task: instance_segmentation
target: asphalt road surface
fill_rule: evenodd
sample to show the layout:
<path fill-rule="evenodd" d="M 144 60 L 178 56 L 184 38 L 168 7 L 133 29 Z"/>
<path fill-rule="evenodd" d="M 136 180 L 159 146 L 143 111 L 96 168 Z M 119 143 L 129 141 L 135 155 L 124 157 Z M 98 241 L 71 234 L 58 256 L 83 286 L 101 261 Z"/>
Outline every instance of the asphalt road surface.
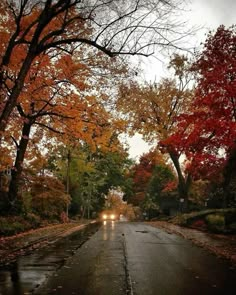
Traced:
<path fill-rule="evenodd" d="M 74 249 L 74 253 L 65 259 L 62 264 L 49 273 L 48 277 L 43 277 L 34 285 L 33 292 L 28 289 L 23 288 L 3 294 L 60 294 L 67 295 L 71 294 L 88 295 L 165 295 L 187 295 L 236 294 L 236 273 L 229 263 L 217 257 L 194 245 L 190 242 L 174 234 L 167 233 L 161 229 L 155 228 L 143 223 L 113 222 L 106 222 L 81 246 Z M 31 270 L 34 274 L 35 281 L 37 281 L 37 270 L 33 270 L 33 264 L 31 264 Z M 20 278 L 23 269 L 17 271 Z M 44 270 L 48 269 L 44 260 Z M 64 247 L 68 247 L 68 239 Z M 46 258 L 49 266 L 50 258 Z M 77 239 L 73 239 L 74 246 Z M 54 260 L 57 253 L 53 253 Z"/>

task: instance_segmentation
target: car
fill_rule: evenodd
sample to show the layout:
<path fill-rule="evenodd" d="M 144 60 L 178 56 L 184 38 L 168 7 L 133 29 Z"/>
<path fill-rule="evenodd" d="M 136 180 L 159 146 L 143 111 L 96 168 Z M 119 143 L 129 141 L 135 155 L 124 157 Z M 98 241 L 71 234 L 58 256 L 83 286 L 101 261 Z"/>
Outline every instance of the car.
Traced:
<path fill-rule="evenodd" d="M 119 214 L 115 213 L 117 212 L 111 211 L 103 211 L 101 214 L 101 218 L 104 222 L 105 221 L 109 220 L 114 221 L 119 219 Z"/>

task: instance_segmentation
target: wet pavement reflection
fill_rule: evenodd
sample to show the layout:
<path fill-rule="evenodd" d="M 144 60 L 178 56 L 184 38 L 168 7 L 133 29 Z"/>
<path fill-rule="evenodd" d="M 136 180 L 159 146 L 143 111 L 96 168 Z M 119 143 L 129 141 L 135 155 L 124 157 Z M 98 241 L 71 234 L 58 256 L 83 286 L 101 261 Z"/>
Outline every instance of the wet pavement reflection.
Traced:
<path fill-rule="evenodd" d="M 21 294 L 48 295 L 52 294 L 63 295 L 75 294 L 86 295 L 157 295 L 231 295 L 235 294 L 236 282 L 236 271 L 229 262 L 219 258 L 194 245 L 189 241 L 179 236 L 148 225 L 144 223 L 134 222 L 107 221 L 98 225 L 94 225 L 89 229 L 84 230 L 34 253 L 28 256 L 19 258 L 16 264 L 0 270 L 0 294 L 4 295 Z"/>
<path fill-rule="evenodd" d="M 114 240 L 115 235 L 114 237 L 115 231 L 116 221 L 103 221 L 103 225 L 102 229 L 103 233 L 103 239 L 104 241 L 109 240 Z"/>
<path fill-rule="evenodd" d="M 33 290 L 39 286 L 49 276 L 54 272 L 63 266 L 68 257 L 72 256 L 78 248 L 96 232 L 100 226 L 100 224 L 91 224 L 78 232 L 74 233 L 67 237 L 61 239 L 55 243 L 41 249 L 36 250 L 30 255 L 19 257 L 16 262 L 10 265 L 0 266 L 0 295 L 12 295 L 31 294 Z"/>

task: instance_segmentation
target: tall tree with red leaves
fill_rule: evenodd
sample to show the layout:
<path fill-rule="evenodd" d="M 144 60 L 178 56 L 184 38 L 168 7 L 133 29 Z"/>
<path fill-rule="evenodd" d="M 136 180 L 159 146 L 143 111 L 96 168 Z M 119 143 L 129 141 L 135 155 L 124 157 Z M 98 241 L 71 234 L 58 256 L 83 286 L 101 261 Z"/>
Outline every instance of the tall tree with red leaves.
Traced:
<path fill-rule="evenodd" d="M 198 73 L 198 78 L 194 101 L 189 111 L 179 117 L 178 131 L 164 143 L 175 146 L 179 149 L 184 149 L 189 163 L 187 168 L 195 175 L 195 178 L 205 177 L 207 178 L 216 177 L 223 168 L 223 184 L 225 201 L 223 206 L 227 206 L 229 199 L 229 186 L 231 179 L 236 172 L 235 170 L 236 164 L 236 27 L 234 26 L 227 29 L 221 25 L 214 34 L 210 32 L 205 43 L 204 48 L 198 59 L 192 67 Z"/>

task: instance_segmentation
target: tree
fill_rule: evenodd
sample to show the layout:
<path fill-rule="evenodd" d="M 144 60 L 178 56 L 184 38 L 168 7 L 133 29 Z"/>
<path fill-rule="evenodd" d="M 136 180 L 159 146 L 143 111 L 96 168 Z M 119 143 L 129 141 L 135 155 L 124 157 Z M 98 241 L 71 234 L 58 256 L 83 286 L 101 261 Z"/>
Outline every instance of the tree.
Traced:
<path fill-rule="evenodd" d="M 166 191 L 170 189 L 171 185 L 173 189 L 173 184 L 176 183 L 175 178 L 175 174 L 174 176 L 173 172 L 169 166 L 165 164 L 157 164 L 154 169 L 152 175 L 152 176 L 149 182 L 147 190 L 148 194 L 151 196 L 153 201 L 157 204 L 159 203 L 159 200 L 163 191 Z"/>
<path fill-rule="evenodd" d="M 117 216 L 123 215 L 124 216 L 129 220 L 135 220 L 136 216 L 135 215 L 135 211 L 134 207 L 130 204 L 127 204 L 127 202 L 123 201 L 123 190 L 121 190 L 118 188 L 109 190 L 107 195 L 105 205 L 105 209 L 111 210 L 114 211 Z"/>
<path fill-rule="evenodd" d="M 108 209 L 115 210 L 117 214 L 120 214 L 123 210 L 124 207 L 126 203 L 123 202 L 123 192 L 121 191 L 117 188 L 118 189 L 113 189 L 109 190 L 107 196 L 105 204 L 105 209 Z"/>
<path fill-rule="evenodd" d="M 166 142 L 166 140 L 171 134 L 175 132 L 177 123 L 176 117 L 185 111 L 191 100 L 192 96 L 192 91 L 190 87 L 190 82 L 193 78 L 190 69 L 190 64 L 186 56 L 174 55 L 170 62 L 170 68 L 174 69 L 174 77 L 171 79 L 163 79 L 160 83 L 148 84 L 141 86 L 132 82 L 130 85 L 122 85 L 120 92 L 120 97 L 118 101 L 118 109 L 128 117 L 127 121 L 132 132 L 140 132 L 148 142 L 157 142 L 157 148 L 168 154 L 176 170 L 178 177 L 178 185 L 179 197 L 184 199 L 186 207 L 187 209 L 188 193 L 191 180 L 190 174 L 185 175 L 180 162 L 182 150 L 177 147 Z"/>
<path fill-rule="evenodd" d="M 156 163 L 156 153 L 153 151 L 150 152 L 142 155 L 139 160 L 139 163 L 134 166 L 132 170 L 133 170 L 133 179 L 134 193 L 128 201 L 134 205 L 139 206 L 144 201 L 147 191 L 149 182 L 152 176 L 152 173 L 155 167 Z"/>
<path fill-rule="evenodd" d="M 102 171 L 105 177 L 104 185 L 101 188 L 101 193 L 106 194 L 108 194 L 109 190 L 113 187 L 113 188 L 117 188 L 119 187 L 123 190 L 125 190 L 126 184 L 126 182 L 125 175 L 131 164 L 131 162 L 128 158 L 128 156 L 127 152 L 121 149 L 120 151 L 106 151 L 104 152 L 100 151 L 97 156 L 97 158 L 95 154 L 95 162 L 96 168 L 98 171 Z"/>
<path fill-rule="evenodd" d="M 106 150 L 99 149 L 95 151 L 97 152 L 90 151 L 88 155 L 88 159 L 89 163 L 93 165 L 94 171 L 90 176 L 90 182 L 96 185 L 96 191 L 92 195 L 96 198 L 97 202 L 94 207 L 95 211 L 100 211 L 104 204 L 106 195 L 109 195 L 109 192 L 113 189 L 117 191 L 119 189 L 126 192 L 128 184 L 126 180 L 125 176 L 130 165 L 130 162 L 128 158 L 128 155 L 121 146 L 120 149 L 112 150 L 111 148 L 110 150 L 104 149 Z M 118 146 L 119 142 L 116 142 L 116 149 Z"/>
<path fill-rule="evenodd" d="M 4 134 L 11 114 L 17 104 L 20 95 L 25 86 L 25 81 L 36 58 L 47 57 L 54 60 L 63 53 L 73 54 L 81 45 L 87 53 L 90 48 L 104 53 L 111 57 L 118 55 L 143 55 L 147 56 L 153 53 L 155 47 L 161 48 L 175 46 L 183 34 L 179 32 L 177 38 L 174 33 L 181 25 L 170 17 L 180 6 L 170 1 L 159 1 L 133 0 L 128 2 L 120 0 L 105 1 L 88 1 L 84 2 L 79 0 L 58 1 L 46 0 L 42 1 L 26 0 L 15 1 L 5 0 L 0 3 L 1 16 L 0 25 L 1 44 L 0 69 L 0 141 Z M 177 3 L 181 4 L 182 0 Z"/>
<path fill-rule="evenodd" d="M 37 178 L 37 179 L 32 186 L 31 190 L 32 202 L 32 208 L 35 212 L 44 217 L 52 218 L 56 218 L 60 217 L 60 214 L 65 211 L 67 207 L 70 202 L 70 198 L 68 194 L 65 193 L 65 188 L 63 184 L 57 179 L 49 176 L 45 177 L 42 176 Z"/>
<path fill-rule="evenodd" d="M 159 200 L 160 195 L 163 190 L 167 188 L 170 183 L 176 179 L 171 169 L 165 162 L 164 156 L 156 151 L 152 150 L 147 153 L 141 156 L 139 162 L 134 166 L 132 170 L 133 184 L 133 195 L 127 200 L 134 205 L 139 206 L 145 203 L 149 205 L 153 204 L 157 205 Z"/>
<path fill-rule="evenodd" d="M 26 80 L 27 84 L 27 91 L 22 91 L 17 104 L 18 114 L 14 112 L 15 118 L 11 123 L 11 127 L 14 131 L 8 130 L 14 140 L 16 148 L 16 156 L 12 172 L 12 176 L 9 187 L 8 199 L 10 203 L 10 207 L 14 207 L 14 203 L 17 199 L 17 194 L 25 157 L 30 138 L 32 127 L 34 127 L 33 137 L 35 142 L 42 137 L 42 130 L 45 138 L 47 136 L 44 130 L 48 130 L 50 137 L 63 134 L 65 142 L 65 137 L 73 137 L 91 144 L 99 138 L 101 143 L 104 139 L 103 135 L 107 136 L 106 131 L 111 123 L 108 123 L 108 114 L 104 108 L 99 102 L 100 97 L 105 95 L 97 91 L 96 97 L 87 93 L 92 92 L 94 85 L 91 87 L 85 80 L 90 74 L 90 66 L 80 62 L 83 56 L 78 51 L 76 55 L 76 60 L 67 55 L 61 56 L 59 60 L 54 61 L 54 67 L 49 67 L 51 71 L 44 71 L 44 66 L 50 62 L 47 58 L 41 60 L 37 60 L 32 68 L 32 72 Z M 104 59 L 99 56 L 97 58 L 97 66 L 102 62 L 104 69 L 114 71 L 111 67 L 104 64 Z M 100 82 L 100 87 L 104 83 L 97 77 Z M 22 124 L 22 128 L 21 135 L 19 128 Z M 96 55 L 92 57 L 96 60 Z M 37 139 L 37 133 L 39 133 L 39 137 Z M 83 74 L 82 78 L 79 77 Z"/>
<path fill-rule="evenodd" d="M 106 137 L 107 143 L 103 138 L 103 144 L 100 143 L 95 147 L 85 143 L 86 142 L 72 140 L 66 148 L 64 144 L 54 146 L 54 151 L 51 152 L 50 167 L 52 168 L 52 172 L 65 184 L 67 183 L 67 176 L 69 176 L 69 187 L 68 191 L 72 199 L 72 200 L 69 212 L 72 214 L 84 214 L 92 209 L 94 211 L 99 212 L 104 205 L 105 197 L 111 188 L 119 187 L 123 190 L 126 186 L 126 180 L 124 176 L 128 169 L 129 165 L 129 161 L 127 158 L 127 154 L 116 136 L 112 134 L 111 138 Z M 68 159 L 67 160 L 68 150 L 70 153 L 70 159 L 69 172 L 67 167 Z M 111 127 L 116 128 L 116 125 Z M 81 212 L 81 207 L 84 210 Z"/>
<path fill-rule="evenodd" d="M 214 34 L 210 31 L 205 43 L 203 50 L 198 56 L 193 68 L 198 73 L 198 81 L 193 102 L 187 112 L 179 117 L 178 129 L 176 133 L 168 139 L 169 143 L 180 147 L 185 153 L 188 160 L 188 165 L 187 169 L 194 175 L 195 179 L 201 178 L 205 179 L 220 178 L 222 168 L 224 177 L 223 186 L 225 194 L 225 202 L 224 206 L 227 206 L 230 194 L 229 187 L 231 179 L 235 174 L 236 152 L 235 146 L 236 130 L 236 115 L 235 111 L 236 99 L 236 49 L 235 45 L 236 41 L 236 35 L 235 26 L 228 29 L 221 25 Z"/>

